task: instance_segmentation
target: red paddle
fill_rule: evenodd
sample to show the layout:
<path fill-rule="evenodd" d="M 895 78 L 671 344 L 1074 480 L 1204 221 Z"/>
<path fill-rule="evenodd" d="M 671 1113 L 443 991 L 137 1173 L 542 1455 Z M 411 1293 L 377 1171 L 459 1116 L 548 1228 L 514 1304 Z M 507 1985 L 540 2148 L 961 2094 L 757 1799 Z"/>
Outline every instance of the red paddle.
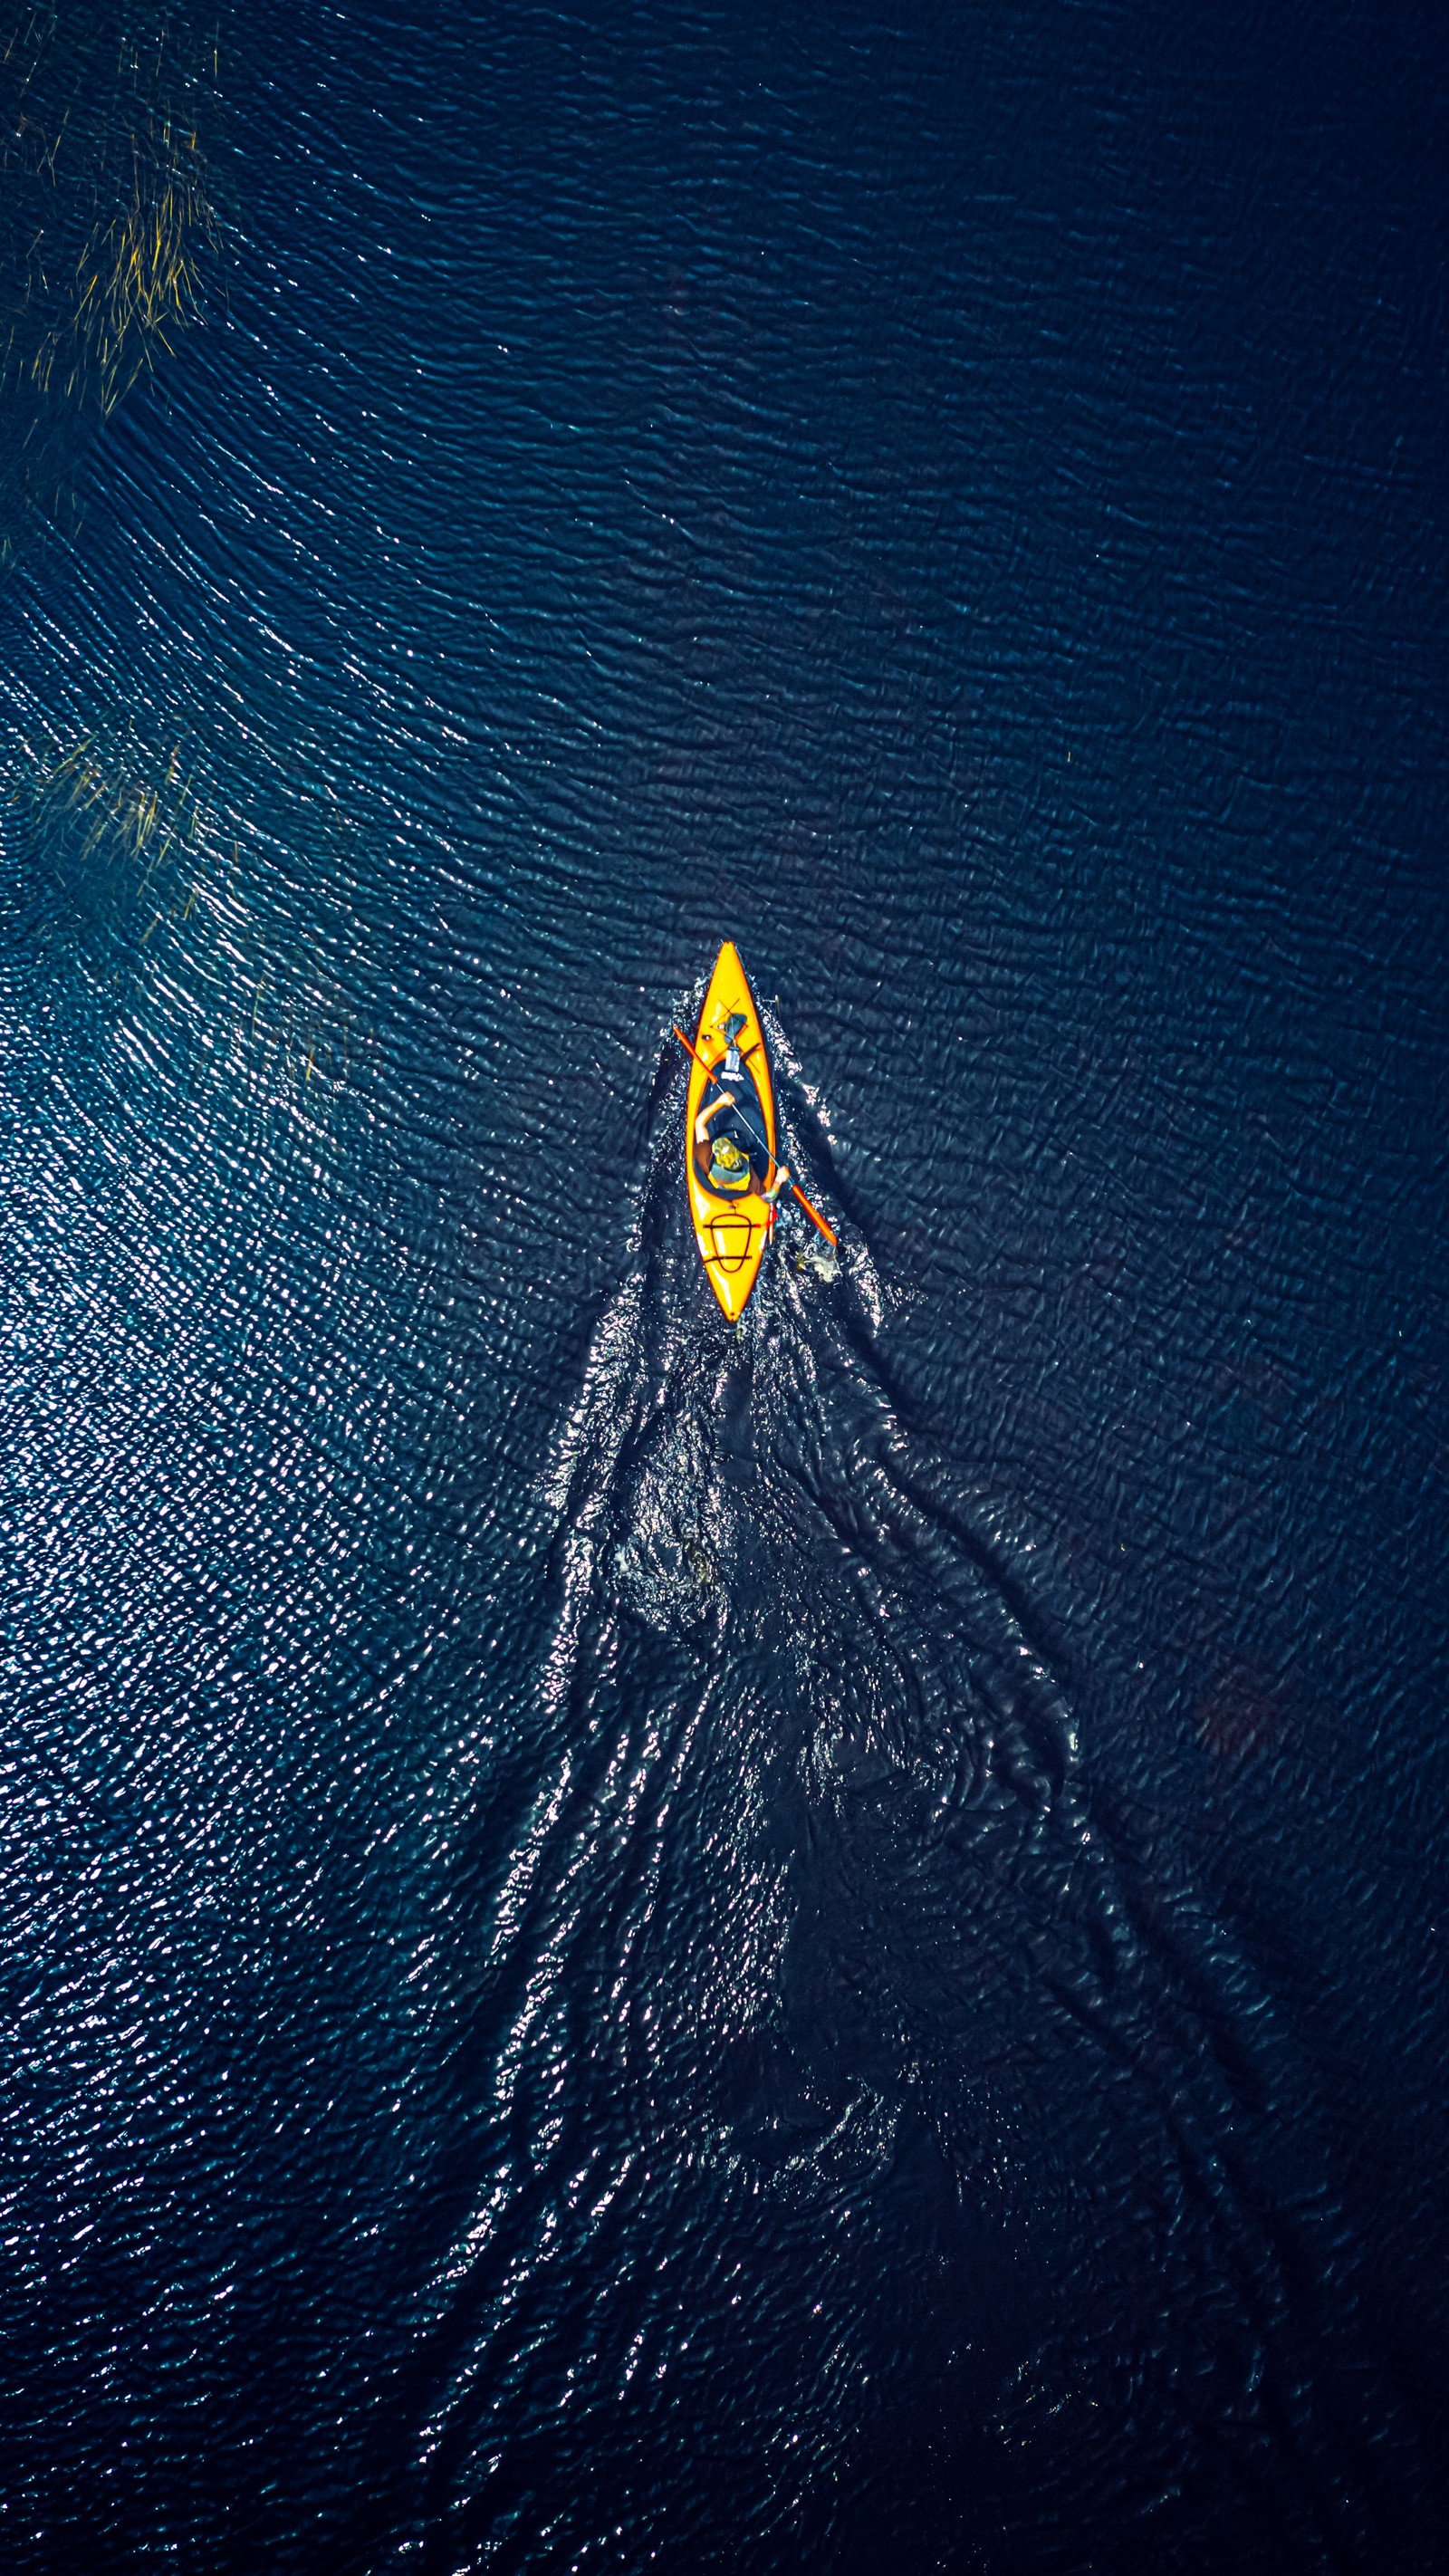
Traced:
<path fill-rule="evenodd" d="M 837 1246 L 839 1238 L 796 1183 L 792 1180 L 790 1185 L 795 1198 L 830 1245 Z M 692 1042 L 676 1024 L 672 1024 L 673 1032 L 712 1082 L 717 1080 L 713 1070 Z M 779 1166 L 766 1144 L 765 1149 L 771 1168 L 771 1178 Z M 757 1141 L 765 1146 L 764 1137 L 757 1137 Z"/>

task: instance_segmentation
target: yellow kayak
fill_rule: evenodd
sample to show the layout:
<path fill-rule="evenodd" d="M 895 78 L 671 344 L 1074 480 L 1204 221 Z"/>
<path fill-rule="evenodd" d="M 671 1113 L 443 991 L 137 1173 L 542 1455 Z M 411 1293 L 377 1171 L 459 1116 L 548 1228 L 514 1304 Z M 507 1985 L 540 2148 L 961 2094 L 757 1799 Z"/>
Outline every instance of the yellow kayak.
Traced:
<path fill-rule="evenodd" d="M 763 1194 L 775 1177 L 775 1117 L 767 1047 L 744 970 L 733 943 L 722 946 L 704 1001 L 692 1058 L 686 1105 L 686 1174 L 694 1229 L 706 1273 L 727 1318 L 739 1318 L 753 1289 L 774 1219 L 774 1209 Z"/>

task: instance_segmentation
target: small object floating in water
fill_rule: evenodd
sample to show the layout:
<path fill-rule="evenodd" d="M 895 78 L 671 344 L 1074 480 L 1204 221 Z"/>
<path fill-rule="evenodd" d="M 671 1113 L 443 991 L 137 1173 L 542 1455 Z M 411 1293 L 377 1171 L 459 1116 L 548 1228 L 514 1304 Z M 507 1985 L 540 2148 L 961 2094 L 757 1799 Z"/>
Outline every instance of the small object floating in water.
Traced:
<path fill-rule="evenodd" d="M 686 1104 L 686 1173 L 692 1220 L 706 1273 L 726 1317 L 737 1321 L 750 1297 L 775 1220 L 777 1200 L 786 1183 L 833 1253 L 837 1238 L 775 1157 L 776 1130 L 768 1051 L 743 966 L 732 941 L 723 944 L 703 1003 L 696 1043 L 676 1027 L 675 1033 L 692 1057 Z"/>
<path fill-rule="evenodd" d="M 831 1244 L 811 1241 L 804 1244 L 796 1254 L 794 1267 L 798 1273 L 809 1273 L 823 1282 L 833 1282 L 839 1278 L 841 1267 L 837 1250 Z"/>

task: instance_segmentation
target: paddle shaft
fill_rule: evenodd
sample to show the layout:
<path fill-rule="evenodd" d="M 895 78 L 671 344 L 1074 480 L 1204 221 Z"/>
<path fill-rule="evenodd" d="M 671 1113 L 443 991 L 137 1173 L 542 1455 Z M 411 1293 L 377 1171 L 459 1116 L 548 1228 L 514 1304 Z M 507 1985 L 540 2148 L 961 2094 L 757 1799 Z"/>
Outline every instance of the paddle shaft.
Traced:
<path fill-rule="evenodd" d="M 779 1167 L 766 1139 L 754 1125 L 734 1094 L 718 1081 L 718 1077 L 693 1043 L 676 1024 L 672 1024 L 673 1032 L 716 1088 L 729 1098 L 747 1131 L 762 1150 L 770 1167 L 771 1178 Z M 830 1245 L 837 1246 L 838 1237 L 796 1183 L 792 1180 L 790 1185 L 795 1198 Z"/>

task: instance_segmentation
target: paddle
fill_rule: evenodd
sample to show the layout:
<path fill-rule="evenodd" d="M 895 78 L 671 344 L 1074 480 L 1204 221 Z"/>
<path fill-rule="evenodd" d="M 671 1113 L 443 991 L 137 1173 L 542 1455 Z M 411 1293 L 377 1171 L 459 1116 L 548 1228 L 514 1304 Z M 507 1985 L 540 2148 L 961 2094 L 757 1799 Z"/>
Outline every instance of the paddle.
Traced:
<path fill-rule="evenodd" d="M 734 1093 L 727 1093 L 747 1133 L 759 1147 L 770 1167 L 771 1177 L 779 1167 L 765 1137 L 752 1121 Z M 796 1183 L 792 1180 L 790 1185 L 793 1195 L 832 1248 L 838 1244 L 838 1237 Z M 719 1083 L 716 1074 L 692 1042 L 675 1023 L 672 1031 L 718 1090 L 725 1093 L 727 1087 Z"/>

